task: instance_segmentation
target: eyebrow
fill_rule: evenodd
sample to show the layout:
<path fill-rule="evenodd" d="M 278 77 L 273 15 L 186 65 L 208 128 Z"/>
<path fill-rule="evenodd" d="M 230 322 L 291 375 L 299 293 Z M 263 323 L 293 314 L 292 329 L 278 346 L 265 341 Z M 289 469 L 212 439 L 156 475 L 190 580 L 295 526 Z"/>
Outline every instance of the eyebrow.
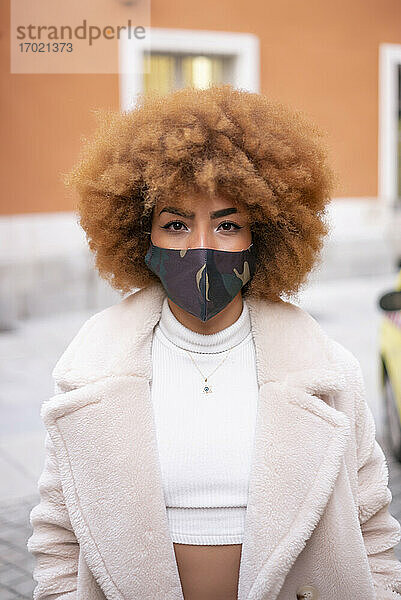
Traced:
<path fill-rule="evenodd" d="M 165 207 L 160 211 L 159 215 L 164 212 L 172 213 L 190 219 L 194 218 L 195 213 L 191 212 L 186 212 L 181 210 L 174 207 Z M 226 208 L 215 211 L 210 213 L 210 219 L 214 219 L 238 212 L 235 207 L 229 207 L 231 208 Z"/>

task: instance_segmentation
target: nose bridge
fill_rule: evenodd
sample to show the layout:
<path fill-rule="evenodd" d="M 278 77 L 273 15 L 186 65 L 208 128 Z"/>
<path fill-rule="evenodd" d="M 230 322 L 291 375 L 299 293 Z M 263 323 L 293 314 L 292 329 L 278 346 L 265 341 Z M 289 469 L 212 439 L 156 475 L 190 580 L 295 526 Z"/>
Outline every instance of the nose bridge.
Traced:
<path fill-rule="evenodd" d="M 207 222 L 207 220 L 201 220 L 197 222 L 194 222 L 191 234 L 188 242 L 188 246 L 194 248 L 200 248 L 213 247 L 213 225 L 211 222 Z"/>

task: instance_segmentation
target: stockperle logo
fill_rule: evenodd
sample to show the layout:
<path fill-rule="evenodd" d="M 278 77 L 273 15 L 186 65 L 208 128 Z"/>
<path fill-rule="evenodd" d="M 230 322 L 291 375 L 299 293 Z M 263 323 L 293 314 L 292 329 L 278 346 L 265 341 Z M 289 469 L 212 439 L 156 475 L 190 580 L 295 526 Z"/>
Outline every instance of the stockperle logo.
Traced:
<path fill-rule="evenodd" d="M 11 73 L 118 73 L 121 48 L 123 43 L 125 55 L 131 53 L 133 58 L 131 64 L 132 72 L 139 73 L 145 61 L 138 61 L 138 55 L 150 50 L 150 0 L 96 0 L 70 0 L 66 2 L 59 0 L 11 0 L 11 21 L 10 52 L 11 58 L 10 69 Z"/>

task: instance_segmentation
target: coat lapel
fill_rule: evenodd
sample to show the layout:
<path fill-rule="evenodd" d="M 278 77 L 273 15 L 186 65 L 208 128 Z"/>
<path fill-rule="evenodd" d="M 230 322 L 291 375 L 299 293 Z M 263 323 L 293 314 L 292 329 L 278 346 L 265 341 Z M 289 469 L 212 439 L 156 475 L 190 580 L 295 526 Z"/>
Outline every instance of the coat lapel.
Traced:
<path fill-rule="evenodd" d="M 259 415 L 257 420 L 255 453 L 250 482 L 239 582 L 239 600 L 275 600 L 289 570 L 319 521 L 334 485 L 339 471 L 349 432 L 348 418 L 318 398 L 279 381 L 263 384 L 259 394 Z"/>
<path fill-rule="evenodd" d="M 56 449 L 65 499 L 73 527 L 88 565 L 108 600 L 150 599 L 183 600 L 178 570 L 167 522 L 149 383 L 152 375 L 151 348 L 153 329 L 159 319 L 165 290 L 158 284 L 134 293 L 119 304 L 97 314 L 72 342 L 55 367 L 53 374 L 64 392 L 44 402 L 41 414 Z M 335 484 L 349 436 L 350 425 L 347 416 L 330 405 L 330 396 L 345 386 L 344 374 L 332 366 L 325 348 L 325 335 L 310 315 L 290 303 L 248 299 L 256 353 L 259 393 L 257 420 L 239 577 L 238 600 L 275 600 L 292 565 L 319 521 Z"/>

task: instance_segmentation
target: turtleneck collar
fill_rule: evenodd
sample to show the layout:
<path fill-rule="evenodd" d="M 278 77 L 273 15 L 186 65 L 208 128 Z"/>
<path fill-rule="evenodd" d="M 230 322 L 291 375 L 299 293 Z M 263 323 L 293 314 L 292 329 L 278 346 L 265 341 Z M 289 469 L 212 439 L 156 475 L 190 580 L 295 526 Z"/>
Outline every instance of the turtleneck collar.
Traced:
<path fill-rule="evenodd" d="M 244 340 L 247 336 L 251 334 L 251 324 L 249 310 L 244 298 L 243 301 L 243 308 L 241 314 L 235 322 L 226 328 L 213 334 L 202 334 L 189 329 L 180 322 L 171 311 L 168 301 L 167 295 L 163 301 L 160 320 L 158 324 L 159 329 L 166 338 L 177 346 L 192 352 L 209 353 L 221 352 L 229 349 L 237 345 Z"/>

